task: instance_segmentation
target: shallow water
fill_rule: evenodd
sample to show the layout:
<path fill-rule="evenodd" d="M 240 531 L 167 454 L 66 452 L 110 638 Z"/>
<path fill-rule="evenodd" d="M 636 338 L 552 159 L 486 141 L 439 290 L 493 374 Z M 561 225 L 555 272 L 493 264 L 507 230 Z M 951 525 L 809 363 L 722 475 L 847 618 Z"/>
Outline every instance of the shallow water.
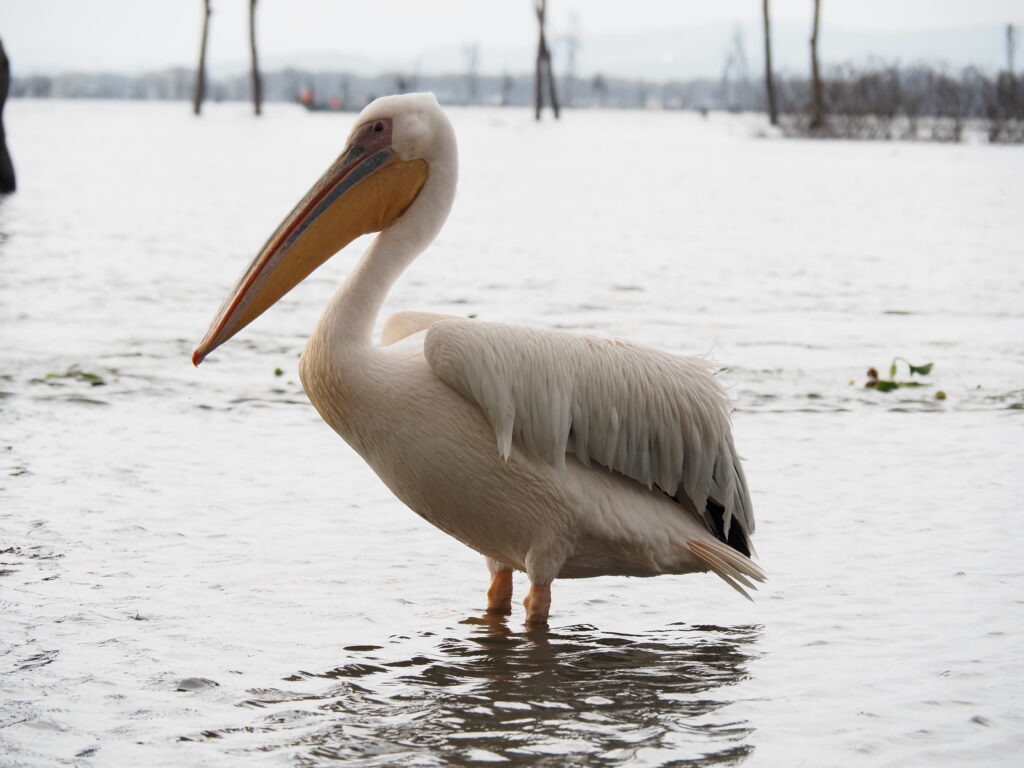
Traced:
<path fill-rule="evenodd" d="M 787 142 L 754 136 L 754 122 L 721 116 L 592 112 L 536 126 L 523 111 L 451 110 L 461 144 L 462 175 L 456 209 L 438 241 L 394 289 L 388 309 L 416 308 L 620 336 L 675 351 L 713 354 L 736 401 L 734 421 L 758 516 L 757 548 L 770 578 L 751 605 L 711 576 L 557 581 L 550 631 L 526 631 L 519 608 L 506 622 L 482 614 L 487 575 L 479 557 L 408 512 L 315 414 L 298 385 L 294 366 L 305 339 L 353 258 L 343 253 L 196 371 L 187 358 L 232 282 L 281 217 L 340 149 L 349 119 L 272 105 L 263 120 L 250 119 L 243 105 L 213 105 L 200 121 L 184 105 L 14 101 L 7 108 L 8 137 L 22 189 L 0 202 L 0 761 L 4 765 L 475 765 L 1012 765 L 1024 743 L 1024 566 L 1021 562 L 1021 444 L 1024 437 L 1024 260 L 1020 150 L 1005 147 Z M 863 389 L 864 371 L 899 356 L 934 364 L 933 387 L 882 394 Z"/>

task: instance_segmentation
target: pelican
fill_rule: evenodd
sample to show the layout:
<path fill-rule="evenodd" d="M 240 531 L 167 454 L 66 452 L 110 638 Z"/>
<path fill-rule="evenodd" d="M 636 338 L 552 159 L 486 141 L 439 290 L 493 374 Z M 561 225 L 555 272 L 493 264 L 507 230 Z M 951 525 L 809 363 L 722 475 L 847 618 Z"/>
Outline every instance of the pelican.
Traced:
<path fill-rule="evenodd" d="M 379 344 L 372 342 L 377 317 L 391 285 L 438 234 L 455 200 L 458 161 L 454 130 L 432 93 L 380 98 L 362 110 L 341 154 L 277 228 L 219 311 L 192 358 L 195 365 L 260 315 L 325 261 L 361 234 L 378 233 L 324 312 L 301 357 L 298 369 L 305 392 L 324 420 L 359 453 L 397 498 L 426 520 L 483 555 L 491 575 L 486 609 L 497 614 L 511 614 L 513 570 L 525 572 L 531 584 L 524 603 L 527 624 L 547 624 L 553 580 L 607 575 L 648 576 L 712 571 L 743 595 L 766 576 L 750 558 L 754 520 L 745 477 L 731 434 L 729 398 L 704 359 L 679 356 L 615 340 L 422 312 L 400 312 L 384 322 Z"/>

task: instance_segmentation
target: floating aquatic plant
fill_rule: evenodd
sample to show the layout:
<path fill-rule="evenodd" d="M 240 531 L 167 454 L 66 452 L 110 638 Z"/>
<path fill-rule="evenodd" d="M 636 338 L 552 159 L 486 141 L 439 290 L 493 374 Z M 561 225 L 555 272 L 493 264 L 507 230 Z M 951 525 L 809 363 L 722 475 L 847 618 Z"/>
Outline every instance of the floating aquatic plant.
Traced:
<path fill-rule="evenodd" d="M 89 384 L 92 386 L 105 386 L 107 382 L 99 375 L 95 373 L 81 370 L 78 366 L 73 365 L 65 371 L 61 373 L 46 373 L 45 380 L 51 382 L 55 380 L 74 380 Z"/>
<path fill-rule="evenodd" d="M 900 388 L 907 388 L 929 386 L 931 383 L 913 379 L 914 376 L 926 376 L 930 374 L 933 367 L 931 362 L 921 365 L 914 365 L 904 358 L 896 356 L 889 367 L 887 380 L 880 378 L 878 370 L 872 366 L 867 372 L 868 381 L 864 384 L 866 388 L 876 389 L 876 391 L 887 392 Z M 905 363 L 909 370 L 910 380 L 896 380 L 899 362 Z M 944 391 L 940 390 L 935 393 L 935 398 L 941 400 L 947 399 Z"/>

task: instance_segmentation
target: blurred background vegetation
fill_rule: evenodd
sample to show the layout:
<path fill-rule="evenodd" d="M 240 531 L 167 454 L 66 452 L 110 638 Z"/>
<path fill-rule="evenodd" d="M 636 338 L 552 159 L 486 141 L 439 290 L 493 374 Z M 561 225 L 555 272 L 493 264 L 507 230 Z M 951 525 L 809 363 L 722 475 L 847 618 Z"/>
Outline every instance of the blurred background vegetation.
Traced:
<path fill-rule="evenodd" d="M 249 65 L 211 76 L 206 63 L 207 51 L 224 31 L 216 28 L 217 0 L 194 0 L 198 49 L 197 66 L 126 72 L 80 70 L 20 73 L 14 60 L 10 92 L 13 98 L 83 98 L 184 100 L 200 115 L 203 101 L 251 100 L 258 115 L 263 101 L 301 103 L 311 110 L 358 110 L 378 95 L 429 89 L 448 105 L 533 107 L 539 120 L 544 107 L 575 109 L 654 109 L 764 113 L 783 135 L 837 138 L 960 141 L 970 136 L 993 142 L 1024 142 L 1024 86 L 1016 70 L 1017 27 L 1012 23 L 987 27 L 985 45 L 991 53 L 983 63 L 951 65 L 939 59 L 917 60 L 880 55 L 866 49 L 855 60 L 843 61 L 830 52 L 825 26 L 830 0 L 807 0 L 807 22 L 801 42 L 806 67 L 793 67 L 795 42 L 790 30 L 774 43 L 771 0 L 749 0 L 762 20 L 755 36 L 750 25 L 736 24 L 727 42 L 716 52 L 691 34 L 679 47 L 700 52 L 706 73 L 718 69 L 718 75 L 683 76 L 672 73 L 671 54 L 660 54 L 667 63 L 660 77 L 640 77 L 627 66 L 616 66 L 628 57 L 627 48 L 670 46 L 668 29 L 648 40 L 640 36 L 618 40 L 619 51 L 605 54 L 585 73 L 579 63 L 581 52 L 597 46 L 583 34 L 580 13 L 573 11 L 554 33 L 549 30 L 553 4 L 543 0 L 516 0 L 536 24 L 534 40 L 524 40 L 519 57 L 485 69 L 482 64 L 489 47 L 481 42 L 468 43 L 442 66 L 423 68 L 421 59 L 411 57 L 407 67 L 381 63 L 379 71 L 300 56 L 292 65 L 275 59 L 271 66 L 260 69 L 258 35 L 260 3 L 246 0 Z M 337 62 L 344 62 L 345 34 L 338 35 Z M 773 53 L 789 64 L 772 68 Z M 749 38 L 755 39 L 756 55 L 747 54 Z M 381 14 L 388 16 L 387 3 L 381 3 Z"/>

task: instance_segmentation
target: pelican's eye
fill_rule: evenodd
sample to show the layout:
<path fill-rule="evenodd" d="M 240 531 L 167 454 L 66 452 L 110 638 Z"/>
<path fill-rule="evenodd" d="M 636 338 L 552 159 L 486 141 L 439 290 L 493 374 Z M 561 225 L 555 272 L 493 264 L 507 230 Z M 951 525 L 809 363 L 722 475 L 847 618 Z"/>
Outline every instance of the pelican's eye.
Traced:
<path fill-rule="evenodd" d="M 373 125 L 373 131 L 378 134 L 384 130 L 384 122 L 378 121 Z"/>

